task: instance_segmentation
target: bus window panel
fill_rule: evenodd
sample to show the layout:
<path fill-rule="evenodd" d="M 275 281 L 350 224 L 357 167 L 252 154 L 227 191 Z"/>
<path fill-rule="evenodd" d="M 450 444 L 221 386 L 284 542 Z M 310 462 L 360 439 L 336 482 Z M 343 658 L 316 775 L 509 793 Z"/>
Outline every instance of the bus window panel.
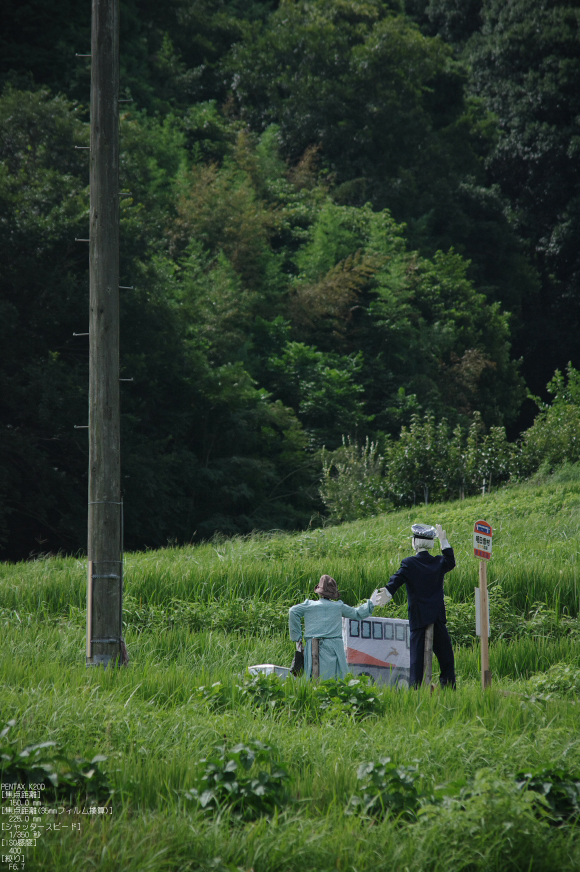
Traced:
<path fill-rule="evenodd" d="M 349 635 L 352 637 L 360 637 L 360 622 L 357 620 L 349 619 Z"/>
<path fill-rule="evenodd" d="M 371 621 L 361 621 L 361 637 L 367 639 L 371 638 Z"/>
<path fill-rule="evenodd" d="M 405 625 L 396 624 L 395 627 L 395 639 L 399 641 L 405 641 Z"/>
<path fill-rule="evenodd" d="M 373 621 L 372 626 L 372 631 L 373 639 L 383 639 L 382 624 L 379 622 Z"/>
<path fill-rule="evenodd" d="M 386 622 L 384 625 L 384 639 L 391 640 L 394 638 L 394 625 L 390 622 Z"/>

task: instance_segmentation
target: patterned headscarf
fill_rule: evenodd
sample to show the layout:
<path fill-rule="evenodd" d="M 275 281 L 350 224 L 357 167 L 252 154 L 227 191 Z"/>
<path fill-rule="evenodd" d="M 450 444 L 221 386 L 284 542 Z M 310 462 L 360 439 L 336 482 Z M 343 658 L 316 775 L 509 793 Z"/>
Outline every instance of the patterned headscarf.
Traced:
<path fill-rule="evenodd" d="M 322 575 L 318 584 L 314 592 L 320 595 L 320 596 L 334 600 L 339 600 L 339 594 L 336 581 L 330 576 L 326 574 Z"/>

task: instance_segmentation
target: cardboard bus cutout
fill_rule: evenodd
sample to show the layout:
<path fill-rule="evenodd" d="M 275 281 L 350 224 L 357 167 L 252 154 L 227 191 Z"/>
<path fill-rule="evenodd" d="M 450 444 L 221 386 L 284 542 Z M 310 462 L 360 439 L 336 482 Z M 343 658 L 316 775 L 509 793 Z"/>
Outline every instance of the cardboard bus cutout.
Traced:
<path fill-rule="evenodd" d="M 343 640 L 349 672 L 356 676 L 361 674 L 369 676 L 378 684 L 409 687 L 410 674 L 410 633 L 408 620 L 370 617 L 363 620 L 343 618 Z"/>

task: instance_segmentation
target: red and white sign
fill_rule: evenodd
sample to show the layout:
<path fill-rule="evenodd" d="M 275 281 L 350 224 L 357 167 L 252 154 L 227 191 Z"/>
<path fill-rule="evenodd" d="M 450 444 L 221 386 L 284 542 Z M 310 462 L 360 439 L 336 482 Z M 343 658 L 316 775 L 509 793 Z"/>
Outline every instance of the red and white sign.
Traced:
<path fill-rule="evenodd" d="M 474 556 L 481 559 L 490 559 L 492 550 L 492 536 L 493 534 L 491 525 L 481 519 L 474 524 L 474 535 L 473 539 L 474 551 Z"/>

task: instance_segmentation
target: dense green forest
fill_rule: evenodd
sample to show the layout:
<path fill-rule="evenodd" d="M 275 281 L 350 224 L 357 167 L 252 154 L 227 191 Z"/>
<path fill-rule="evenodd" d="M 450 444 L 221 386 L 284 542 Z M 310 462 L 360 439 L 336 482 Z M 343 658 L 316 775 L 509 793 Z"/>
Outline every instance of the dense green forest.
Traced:
<path fill-rule="evenodd" d="M 545 401 L 554 371 L 580 365 L 577 337 L 580 326 L 580 68 L 578 0 L 315 0 L 311 2 L 218 0 L 121 0 L 121 88 L 121 185 L 122 369 L 122 431 L 126 545 L 133 549 L 260 529 L 305 527 L 328 508 L 319 492 L 323 458 L 369 440 L 388 458 L 416 453 L 423 437 L 454 446 L 463 478 L 399 477 L 379 505 L 451 495 L 478 486 L 483 467 L 473 460 L 475 442 L 501 455 L 499 479 L 528 474 L 546 460 L 544 449 L 559 431 L 564 441 L 549 450 L 549 462 L 577 460 L 580 383 L 575 369 L 551 382 L 554 405 L 538 408 L 527 392 Z M 0 17 L 0 556 L 10 560 L 48 551 L 83 549 L 85 543 L 87 454 L 86 424 L 88 365 L 88 324 L 88 249 L 88 196 L 87 130 L 90 62 L 80 57 L 90 45 L 90 0 L 4 0 Z"/>

